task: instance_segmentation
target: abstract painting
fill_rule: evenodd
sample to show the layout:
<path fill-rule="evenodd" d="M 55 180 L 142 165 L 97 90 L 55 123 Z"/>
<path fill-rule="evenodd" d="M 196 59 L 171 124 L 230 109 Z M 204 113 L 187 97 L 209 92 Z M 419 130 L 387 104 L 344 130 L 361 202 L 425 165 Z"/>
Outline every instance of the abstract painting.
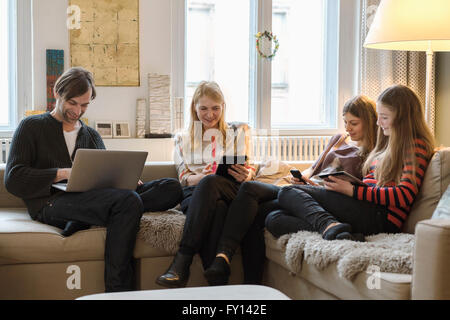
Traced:
<path fill-rule="evenodd" d="M 46 111 L 51 111 L 55 108 L 56 99 L 53 92 L 54 85 L 56 81 L 63 72 L 64 70 L 64 50 L 46 50 L 46 70 L 47 84 L 46 88 L 47 94 L 47 104 Z"/>

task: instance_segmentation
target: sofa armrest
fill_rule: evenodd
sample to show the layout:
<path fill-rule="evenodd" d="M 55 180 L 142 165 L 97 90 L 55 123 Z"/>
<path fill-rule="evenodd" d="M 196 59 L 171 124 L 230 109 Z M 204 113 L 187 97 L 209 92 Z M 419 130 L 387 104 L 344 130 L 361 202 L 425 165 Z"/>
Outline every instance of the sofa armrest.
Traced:
<path fill-rule="evenodd" d="M 416 225 L 415 234 L 416 238 L 415 243 L 412 288 L 412 299 L 450 299 L 450 219 L 434 219 L 432 220 L 423 220 Z"/>

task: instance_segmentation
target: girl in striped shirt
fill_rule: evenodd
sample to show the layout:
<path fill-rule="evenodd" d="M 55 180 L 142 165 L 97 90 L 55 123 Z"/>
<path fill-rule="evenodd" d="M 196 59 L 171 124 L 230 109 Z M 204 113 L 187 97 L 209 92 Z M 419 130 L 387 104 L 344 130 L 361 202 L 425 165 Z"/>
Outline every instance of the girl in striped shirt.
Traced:
<path fill-rule="evenodd" d="M 378 134 L 377 143 L 374 149 L 369 155 L 363 167 L 365 186 L 356 186 L 347 181 L 331 176 L 325 184 L 325 188 L 320 188 L 309 186 L 291 186 L 283 188 L 278 194 L 278 198 L 280 206 L 301 218 L 315 230 L 321 233 L 323 238 L 328 240 L 341 239 L 362 239 L 354 234 L 369 235 L 379 233 L 394 233 L 399 232 L 409 213 L 423 180 L 426 169 L 434 150 L 434 140 L 430 131 L 425 122 L 421 105 L 417 95 L 408 87 L 401 85 L 395 85 L 386 89 L 379 97 L 377 102 L 378 122 Z"/>

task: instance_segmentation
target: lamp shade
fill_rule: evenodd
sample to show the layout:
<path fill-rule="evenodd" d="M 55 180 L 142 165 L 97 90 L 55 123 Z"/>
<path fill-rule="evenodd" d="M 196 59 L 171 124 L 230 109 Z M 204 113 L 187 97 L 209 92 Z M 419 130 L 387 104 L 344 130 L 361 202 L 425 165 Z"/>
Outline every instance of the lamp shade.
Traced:
<path fill-rule="evenodd" d="M 365 40 L 364 47 L 368 48 L 392 50 L 419 51 L 450 51 L 450 0 L 382 0 L 379 6 L 369 31 Z"/>

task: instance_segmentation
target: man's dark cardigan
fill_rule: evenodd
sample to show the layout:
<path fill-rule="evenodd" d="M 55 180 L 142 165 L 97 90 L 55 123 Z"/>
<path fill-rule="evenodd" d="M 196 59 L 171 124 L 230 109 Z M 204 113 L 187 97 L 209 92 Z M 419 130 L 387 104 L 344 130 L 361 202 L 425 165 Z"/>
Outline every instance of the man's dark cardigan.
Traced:
<path fill-rule="evenodd" d="M 21 121 L 14 134 L 6 167 L 4 180 L 6 189 L 14 195 L 23 199 L 32 218 L 35 219 L 37 214 L 47 202 L 50 199 L 63 193 L 51 187 L 56 176 L 58 168 L 72 168 L 72 161 L 78 148 L 105 149 L 104 144 L 98 132 L 82 123 L 77 138 L 74 153 L 70 156 L 65 142 L 62 123 L 48 113 L 40 115 L 30 116 Z"/>

